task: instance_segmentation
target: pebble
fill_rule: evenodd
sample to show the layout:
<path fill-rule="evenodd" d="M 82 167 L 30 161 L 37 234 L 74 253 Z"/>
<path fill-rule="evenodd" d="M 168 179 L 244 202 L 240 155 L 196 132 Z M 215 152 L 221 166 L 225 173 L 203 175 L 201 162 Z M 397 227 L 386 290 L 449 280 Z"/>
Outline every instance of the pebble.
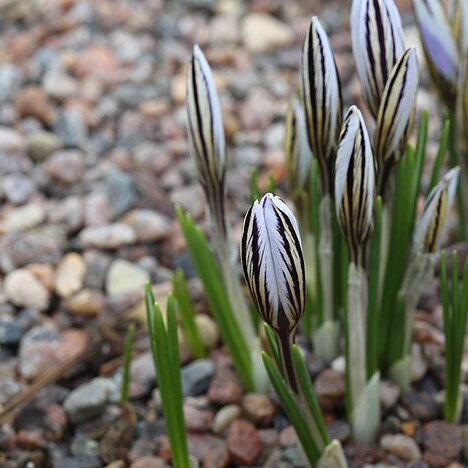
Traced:
<path fill-rule="evenodd" d="M 276 410 L 275 406 L 270 399 L 266 395 L 253 393 L 247 393 L 242 400 L 242 409 L 247 419 L 248 419 L 258 426 L 265 427 L 269 426 L 271 423 Z"/>
<path fill-rule="evenodd" d="M 146 456 L 141 458 L 140 458 L 135 461 L 131 463 L 130 468 L 169 468 L 169 466 L 162 458 L 153 456 Z"/>
<path fill-rule="evenodd" d="M 73 97 L 78 93 L 79 87 L 77 81 L 63 71 L 56 69 L 58 70 L 51 70 L 47 72 L 43 79 L 43 88 L 48 95 L 58 100 L 64 100 Z"/>
<path fill-rule="evenodd" d="M 395 384 L 390 381 L 386 380 L 381 380 L 379 388 L 380 400 L 381 405 L 384 412 L 388 411 L 395 406 L 400 396 L 400 388 Z"/>
<path fill-rule="evenodd" d="M 19 370 L 22 376 L 28 379 L 31 379 L 50 369 L 52 363 L 58 363 L 58 351 L 60 344 L 60 337 L 56 330 L 50 326 L 41 325 L 34 327 L 26 333 L 22 338 L 19 351 Z"/>
<path fill-rule="evenodd" d="M 205 432 L 209 431 L 213 418 L 213 412 L 209 410 L 203 409 L 199 409 L 187 403 L 183 405 L 183 413 L 187 431 L 198 432 Z"/>
<path fill-rule="evenodd" d="M 107 403 L 114 400 L 118 394 L 119 388 L 114 380 L 100 377 L 97 377 L 91 381 L 78 387 L 68 395 L 64 402 L 64 408 L 71 422 L 75 424 L 81 423 L 101 414 Z"/>
<path fill-rule="evenodd" d="M 56 117 L 56 111 L 50 100 L 41 87 L 29 86 L 30 87 L 23 88 L 18 92 L 15 98 L 15 107 L 19 115 L 24 118 L 27 117 L 31 117 L 36 119 L 48 126 L 52 125 Z"/>
<path fill-rule="evenodd" d="M 234 462 L 240 465 L 253 465 L 261 452 L 261 440 L 255 427 L 250 423 L 242 419 L 237 419 L 232 424 L 229 430 L 227 440 L 227 444 L 229 452 Z"/>
<path fill-rule="evenodd" d="M 80 151 L 74 150 L 62 150 L 54 153 L 45 161 L 45 168 L 46 172 L 51 179 L 53 181 L 61 184 L 68 185 L 78 182 L 82 177 L 85 169 L 85 165 L 83 155 Z"/>
<path fill-rule="evenodd" d="M 7 215 L 4 222 L 4 226 L 7 231 L 22 230 L 28 230 L 41 224 L 45 221 L 46 214 L 43 206 L 37 203 L 31 203 L 26 205 L 12 209 Z"/>
<path fill-rule="evenodd" d="M 238 378 L 234 373 L 234 372 L 227 368 L 219 368 L 210 384 L 208 392 L 208 399 L 212 404 L 221 405 L 236 404 L 240 403 L 243 393 L 243 388 Z"/>
<path fill-rule="evenodd" d="M 114 219 L 122 215 L 134 206 L 138 198 L 138 194 L 135 182 L 130 175 L 119 171 L 114 171 L 105 178 L 104 185 L 105 194 L 109 204 L 110 214 L 111 218 Z"/>
<path fill-rule="evenodd" d="M 436 421 L 428 423 L 424 427 L 424 445 L 426 450 L 434 454 L 443 456 L 451 459 L 455 459 L 459 456 L 463 449 L 463 438 L 462 431 L 460 426 L 442 421 Z"/>
<path fill-rule="evenodd" d="M 1 150 L 7 153 L 18 152 L 22 152 L 25 146 L 25 142 L 23 136 L 15 130 L 5 127 L 0 127 L 0 150 Z"/>
<path fill-rule="evenodd" d="M 35 162 L 40 162 L 44 160 L 53 153 L 57 151 L 61 148 L 62 144 L 61 140 L 54 134 L 50 132 L 40 130 L 40 131 L 31 132 L 26 139 L 26 150 L 29 157 Z"/>
<path fill-rule="evenodd" d="M 116 259 L 111 264 L 107 274 L 106 283 L 106 291 L 111 296 L 143 292 L 146 283 L 150 281 L 150 276 L 147 271 L 137 266 L 132 263 L 122 259 Z"/>
<path fill-rule="evenodd" d="M 250 52 L 255 53 L 262 53 L 269 52 L 288 45 L 294 40 L 294 34 L 290 26 L 269 15 L 261 13 L 251 13 L 246 15 L 241 24 L 241 31 L 243 43 Z"/>
<path fill-rule="evenodd" d="M 117 249 L 125 245 L 129 245 L 135 243 L 137 239 L 135 231 L 128 225 L 121 223 L 115 223 L 101 226 L 90 226 L 82 230 L 79 235 L 80 240 L 85 248 Z"/>
<path fill-rule="evenodd" d="M 0 345 L 5 346 L 16 346 L 20 341 L 22 337 L 22 328 L 18 323 L 14 321 L 10 321 L 0 320 Z"/>
<path fill-rule="evenodd" d="M 211 428 L 214 433 L 220 435 L 224 433 L 229 427 L 233 421 L 240 417 L 242 410 L 239 405 L 231 404 L 232 405 L 227 405 L 219 409 L 220 410 L 216 413 L 212 422 Z"/>
<path fill-rule="evenodd" d="M 422 350 L 420 345 L 416 343 L 412 344 L 411 368 L 411 373 L 410 378 L 413 383 L 418 381 L 422 379 L 428 370 L 428 365 L 422 353 Z"/>
<path fill-rule="evenodd" d="M 19 269 L 7 274 L 4 281 L 4 291 L 7 298 L 14 304 L 21 307 L 28 307 L 39 310 L 44 310 L 48 307 L 50 298 L 49 293 L 40 281 L 29 271 L 25 269 Z"/>
<path fill-rule="evenodd" d="M 441 414 L 441 405 L 437 402 L 433 396 L 426 393 L 413 393 L 403 394 L 401 400 L 403 404 L 411 413 L 414 417 L 422 422 L 430 421 L 439 418 Z"/>
<path fill-rule="evenodd" d="M 83 287 L 86 270 L 86 265 L 85 261 L 81 255 L 75 252 L 72 252 L 65 255 L 57 267 L 55 279 L 55 290 L 58 295 L 63 298 L 67 298 L 78 292 Z"/>
<path fill-rule="evenodd" d="M 152 210 L 136 209 L 129 212 L 122 220 L 123 223 L 127 224 L 135 231 L 138 241 L 143 243 L 150 242 L 157 242 L 167 238 L 171 231 L 171 227 L 168 219 L 164 216 Z"/>
<path fill-rule="evenodd" d="M 63 142 L 66 147 L 73 148 L 85 148 L 88 138 L 88 129 L 86 123 L 79 112 L 74 109 L 66 109 L 60 113 L 57 118 L 54 125 L 54 132 Z"/>
<path fill-rule="evenodd" d="M 421 452 L 418 446 L 415 441 L 411 438 L 407 436 L 400 434 L 394 435 L 387 435 L 383 436 L 380 440 L 380 444 L 383 449 L 399 458 L 404 461 L 416 461 L 421 459 Z"/>
<path fill-rule="evenodd" d="M 106 303 L 104 294 L 99 289 L 90 289 L 86 288 L 69 298 L 66 304 L 67 309 L 73 314 L 87 316 L 94 316 L 99 314 L 104 311 Z"/>
<path fill-rule="evenodd" d="M 76 60 L 73 66 L 73 70 L 79 78 L 92 77 L 97 79 L 105 83 L 109 83 L 115 80 L 118 74 L 118 63 L 112 49 L 105 46 L 93 45 L 80 51 L 75 58 Z"/>
<path fill-rule="evenodd" d="M 204 394 L 207 390 L 215 370 L 213 362 L 208 359 L 198 359 L 187 365 L 181 369 L 181 377 L 182 391 L 184 396 L 198 396 Z"/>
<path fill-rule="evenodd" d="M 344 398 L 345 392 L 345 386 L 344 377 L 342 373 L 332 369 L 326 369 L 320 373 L 315 382 L 315 389 L 317 397 L 322 405 L 323 405 L 327 408 L 332 409 Z"/>
<path fill-rule="evenodd" d="M 13 98 L 20 87 L 21 87 L 23 79 L 23 75 L 20 69 L 12 64 L 5 64 L 0 67 L 0 103 L 3 103 Z"/>
<path fill-rule="evenodd" d="M 196 314 L 195 317 L 195 322 L 199 332 L 202 341 L 206 349 L 209 350 L 214 349 L 218 343 L 220 338 L 220 335 L 218 327 L 216 323 L 212 318 L 205 314 Z"/>
<path fill-rule="evenodd" d="M 35 189 L 35 185 L 31 178 L 26 175 L 20 174 L 19 173 L 5 176 L 3 180 L 3 190 L 4 194 L 8 201 L 12 203 L 17 205 L 25 203 L 31 196 Z"/>

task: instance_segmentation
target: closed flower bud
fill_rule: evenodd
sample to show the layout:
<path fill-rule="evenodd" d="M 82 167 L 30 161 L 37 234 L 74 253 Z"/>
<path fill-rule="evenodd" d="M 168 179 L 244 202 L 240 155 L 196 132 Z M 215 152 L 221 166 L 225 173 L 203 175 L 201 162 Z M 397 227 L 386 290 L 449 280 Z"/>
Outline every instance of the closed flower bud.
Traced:
<path fill-rule="evenodd" d="M 338 221 L 349 246 L 352 260 L 356 263 L 360 263 L 363 248 L 372 230 L 373 224 L 373 211 L 375 195 L 375 169 L 370 139 L 361 113 L 356 106 L 351 106 L 345 118 L 340 136 L 340 140 L 337 154 L 335 184 L 335 201 Z"/>
<path fill-rule="evenodd" d="M 398 161 L 402 154 L 401 149 L 405 146 L 408 133 L 408 128 L 411 124 L 417 91 L 419 75 L 416 50 L 412 48 L 407 50 L 395 65 L 385 87 L 378 113 L 375 135 L 375 151 L 380 172 L 384 166 L 392 165 Z"/>
<path fill-rule="evenodd" d="M 404 52 L 404 35 L 398 10 L 393 0 L 353 0 L 351 15 L 351 35 L 353 51 L 357 70 L 367 104 L 373 116 L 377 118 L 378 111 L 384 89 L 395 64 Z"/>
<path fill-rule="evenodd" d="M 187 95 L 186 104 L 188 120 L 189 136 L 191 151 L 195 161 L 199 179 L 205 191 L 209 204 L 217 206 L 224 193 L 224 182 L 226 167 L 225 139 L 219 100 L 214 84 L 210 68 L 200 48 L 195 44 L 187 75 Z"/>
<path fill-rule="evenodd" d="M 426 200 L 422 211 L 416 224 L 415 231 L 413 238 L 413 247 L 416 252 L 433 253 L 439 248 L 442 233 L 455 196 L 460 171 L 458 166 L 449 171 L 433 189 L 428 196 Z"/>
<path fill-rule="evenodd" d="M 458 141 L 459 147 L 462 153 L 460 158 L 466 158 L 468 155 L 468 55 L 461 65 L 460 75 L 458 83 L 457 105 L 456 114 L 456 134 L 459 140 Z"/>
<path fill-rule="evenodd" d="M 456 88 L 459 58 L 457 47 L 447 16 L 439 0 L 413 0 L 415 17 L 430 74 L 432 79 L 447 105 L 449 109 L 453 109 L 455 104 Z"/>
<path fill-rule="evenodd" d="M 255 201 L 246 214 L 243 227 L 241 246 L 241 261 L 244 275 L 259 313 L 264 321 L 280 334 L 293 333 L 303 313 L 305 302 L 305 280 L 303 254 L 297 222 L 292 212 L 280 198 L 269 193 L 260 200 Z"/>
<path fill-rule="evenodd" d="M 304 111 L 301 104 L 297 98 L 294 98 L 287 112 L 285 123 L 285 145 L 286 167 L 286 172 L 289 188 L 290 196 L 295 199 L 308 190 L 308 182 L 310 178 L 312 154 L 308 145 Z"/>
<path fill-rule="evenodd" d="M 320 164 L 322 172 L 327 178 L 331 178 L 333 171 L 333 165 L 342 118 L 342 102 L 340 81 L 335 61 L 328 38 L 317 17 L 313 17 L 303 45 L 301 68 L 301 79 L 302 93 L 310 148 Z M 331 184 L 333 180 L 323 180 L 324 185 Z"/>
<path fill-rule="evenodd" d="M 455 37 L 458 45 L 459 51 L 461 54 L 465 54 L 468 50 L 468 2 L 465 0 L 452 0 L 450 10 L 450 20 Z"/>

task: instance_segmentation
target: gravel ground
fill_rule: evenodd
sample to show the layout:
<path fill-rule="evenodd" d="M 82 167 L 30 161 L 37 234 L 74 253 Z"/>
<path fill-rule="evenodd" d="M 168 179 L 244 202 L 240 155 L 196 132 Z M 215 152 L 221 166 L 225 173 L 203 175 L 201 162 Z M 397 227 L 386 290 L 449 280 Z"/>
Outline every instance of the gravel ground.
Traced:
<path fill-rule="evenodd" d="M 305 467 L 295 434 L 272 395 L 244 394 L 208 311 L 173 214 L 177 202 L 205 226 L 203 195 L 195 179 L 193 162 L 189 159 L 184 122 L 185 69 L 193 43 L 199 43 L 213 67 L 220 94 L 229 146 L 228 206 L 235 236 L 239 236 L 241 218 L 249 203 L 248 181 L 251 167 L 260 167 L 260 183 L 264 185 L 270 172 L 283 189 L 283 114 L 297 85 L 301 42 L 312 14 L 319 14 L 330 35 L 342 81 L 344 100 L 364 108 L 350 50 L 347 2 L 335 0 L 304 2 L 212 0 L 98 0 L 0 0 L 0 410 L 15 396 L 24 394 L 28 405 L 5 416 L 0 427 L 0 467 L 165 467 L 170 463 L 170 453 L 155 389 L 155 377 L 144 329 L 138 334 L 132 367 L 131 406 L 118 404 L 122 367 L 122 344 L 128 322 L 144 318 L 143 285 L 150 279 L 157 298 L 164 302 L 174 268 L 184 269 L 200 314 L 197 319 L 206 345 L 211 351 L 208 359 L 193 361 L 182 340 L 184 407 L 191 453 L 206 467 L 248 466 Z M 468 459 L 468 426 L 441 423 L 441 381 L 443 372 L 441 310 L 431 287 L 424 296 L 417 317 L 414 348 L 413 391 L 402 395 L 396 386 L 383 380 L 381 394 L 384 416 L 379 444 L 372 447 L 353 446 L 344 416 L 343 360 L 339 358 L 328 368 L 308 353 L 309 366 L 331 435 L 342 441 L 351 466 L 465 466 Z M 418 44 L 407 3 L 400 1 L 409 44 Z M 422 88 L 418 105 L 437 115 L 439 109 L 430 91 Z M 56 368 L 56 377 L 39 393 L 33 389 Z M 439 118 L 431 119 L 430 135 L 438 136 Z"/>

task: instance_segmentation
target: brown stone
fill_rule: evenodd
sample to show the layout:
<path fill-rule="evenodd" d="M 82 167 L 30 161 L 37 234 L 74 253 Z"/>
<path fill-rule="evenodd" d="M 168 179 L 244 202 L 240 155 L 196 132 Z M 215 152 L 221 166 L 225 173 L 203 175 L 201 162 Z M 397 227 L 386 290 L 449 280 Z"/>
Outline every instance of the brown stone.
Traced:
<path fill-rule="evenodd" d="M 189 404 L 184 404 L 183 409 L 184 417 L 187 431 L 200 432 L 207 432 L 210 428 L 213 418 L 213 413 L 208 410 L 204 410 L 196 408 Z"/>
<path fill-rule="evenodd" d="M 208 392 L 208 398 L 211 403 L 224 406 L 225 405 L 239 403 L 242 397 L 243 391 L 241 383 L 235 374 L 230 370 L 226 368 L 219 368 L 216 373 L 215 376 L 212 380 Z"/>
<path fill-rule="evenodd" d="M 238 420 L 234 421 L 230 428 L 227 439 L 228 449 L 234 462 L 243 465 L 252 465 L 255 461 L 261 452 L 261 440 L 255 427 L 247 421 L 239 418 Z"/>
<path fill-rule="evenodd" d="M 30 86 L 23 89 L 15 98 L 15 106 L 18 113 L 21 117 L 32 117 L 49 126 L 53 124 L 56 114 L 54 107 L 48 97 L 43 90 L 39 87 Z"/>
<path fill-rule="evenodd" d="M 242 408 L 247 418 L 257 425 L 265 427 L 270 425 L 276 410 L 275 406 L 269 398 L 265 395 L 261 394 L 250 393 L 245 395 L 242 404 Z"/>
<path fill-rule="evenodd" d="M 435 421 L 424 425 L 424 445 L 427 450 L 433 454 L 440 455 L 452 459 L 457 459 L 463 448 L 463 443 L 462 430 L 460 426 L 441 421 Z"/>
<path fill-rule="evenodd" d="M 147 456 L 140 458 L 132 463 L 129 468 L 164 468 L 168 467 L 167 463 L 161 458 L 160 457 L 150 456 Z"/>

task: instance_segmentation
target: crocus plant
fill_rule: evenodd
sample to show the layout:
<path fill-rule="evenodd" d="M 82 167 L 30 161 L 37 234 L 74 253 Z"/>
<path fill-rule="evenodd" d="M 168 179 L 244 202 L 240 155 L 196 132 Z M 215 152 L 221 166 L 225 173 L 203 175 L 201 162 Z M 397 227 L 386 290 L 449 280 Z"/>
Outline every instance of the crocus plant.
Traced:
<path fill-rule="evenodd" d="M 302 330 L 317 355 L 329 363 L 343 351 L 346 359 L 347 411 L 355 440 L 368 444 L 375 439 L 380 419 L 379 380 L 382 374 L 394 379 L 403 389 L 410 385 L 411 334 L 415 308 L 423 285 L 431 278 L 457 187 L 459 172 L 458 166 L 440 177 L 449 138 L 449 124 L 445 123 L 440 145 L 433 167 L 428 196 L 418 219 L 417 213 L 428 128 L 428 113 L 417 114 L 415 107 L 420 70 L 415 49 L 405 47 L 402 24 L 394 0 L 353 0 L 351 15 L 351 37 L 357 70 L 370 118 L 366 123 L 360 109 L 352 105 L 344 117 L 339 74 L 328 37 L 317 16 L 312 19 L 303 44 L 299 91 L 292 99 L 285 122 L 286 175 L 298 220 L 282 199 L 270 193 L 253 202 L 244 219 L 240 256 L 242 269 L 255 306 L 265 326 L 269 349 L 261 354 L 259 333 L 243 291 L 224 205 L 227 156 L 220 105 L 210 69 L 202 51 L 195 45 L 187 76 L 187 111 L 190 146 L 206 201 L 211 245 L 192 219 L 178 210 L 180 223 L 211 308 L 240 377 L 248 390 L 265 390 L 265 370 L 295 428 L 307 458 L 313 466 L 347 466 L 339 443 L 329 438 L 302 355 L 293 340 L 298 329 Z M 467 62 L 460 73 L 460 54 L 466 50 L 466 2 L 453 0 L 448 19 L 441 19 L 443 11 L 437 0 L 414 0 L 415 12 L 431 74 L 436 83 L 445 83 L 444 101 L 455 108 L 462 142 L 468 150 L 467 124 L 468 120 Z M 415 148 L 408 144 L 414 121 L 419 119 Z M 178 287 L 178 302 L 186 303 L 187 294 Z M 196 334 L 190 337 L 193 348 L 198 349 Z M 190 329 L 190 317 L 182 320 Z M 456 94 L 461 97 L 455 106 L 453 102 Z"/>

